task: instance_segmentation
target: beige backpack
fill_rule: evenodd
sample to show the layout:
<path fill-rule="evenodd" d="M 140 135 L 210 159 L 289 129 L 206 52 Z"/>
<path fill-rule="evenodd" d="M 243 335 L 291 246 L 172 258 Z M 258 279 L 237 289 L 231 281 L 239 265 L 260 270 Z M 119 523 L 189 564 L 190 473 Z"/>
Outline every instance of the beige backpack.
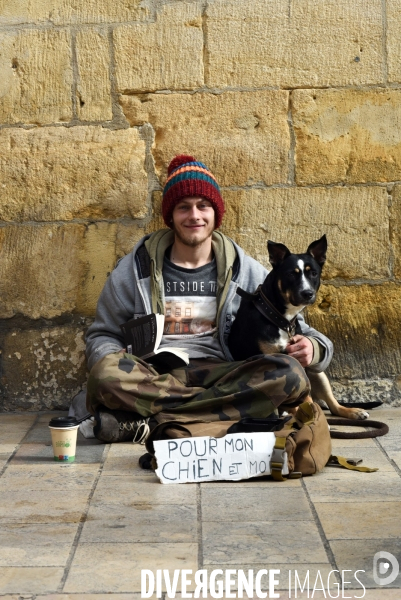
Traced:
<path fill-rule="evenodd" d="M 329 425 L 325 416 L 319 405 L 315 403 L 304 402 L 299 406 L 295 416 L 286 422 L 283 428 L 274 432 L 276 436 L 276 442 L 271 462 L 272 477 L 276 480 L 283 481 L 289 478 L 298 478 L 304 475 L 311 475 L 319 472 L 328 464 L 342 466 L 348 469 L 369 472 L 378 470 L 365 467 L 356 466 L 355 461 L 332 455 L 332 449 Z M 170 439 L 187 438 L 203 436 L 222 437 L 226 435 L 228 429 L 233 425 L 233 421 L 198 422 L 180 422 L 172 421 L 165 423 L 159 424 L 151 433 L 146 442 L 146 448 L 150 454 L 142 456 L 139 462 L 143 468 L 156 468 L 155 460 L 151 461 L 154 451 L 153 442 L 162 439 Z M 282 475 L 286 451 L 289 475 Z"/>

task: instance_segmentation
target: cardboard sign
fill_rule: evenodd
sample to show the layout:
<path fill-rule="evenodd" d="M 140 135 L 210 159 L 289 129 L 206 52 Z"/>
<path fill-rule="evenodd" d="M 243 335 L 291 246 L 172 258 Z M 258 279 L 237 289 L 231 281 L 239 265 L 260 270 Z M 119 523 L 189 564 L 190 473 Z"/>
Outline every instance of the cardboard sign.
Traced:
<path fill-rule="evenodd" d="M 256 433 L 245 433 L 229 434 L 222 438 L 204 437 L 181 438 L 174 440 L 154 441 L 155 455 L 158 467 L 156 473 L 162 483 L 179 483 L 202 482 L 217 480 L 231 480 L 236 481 L 249 478 L 268 475 L 271 473 L 271 459 L 276 438 L 273 432 L 260 432 Z M 285 451 L 280 451 L 284 460 L 283 474 L 288 474 L 287 455 Z"/>

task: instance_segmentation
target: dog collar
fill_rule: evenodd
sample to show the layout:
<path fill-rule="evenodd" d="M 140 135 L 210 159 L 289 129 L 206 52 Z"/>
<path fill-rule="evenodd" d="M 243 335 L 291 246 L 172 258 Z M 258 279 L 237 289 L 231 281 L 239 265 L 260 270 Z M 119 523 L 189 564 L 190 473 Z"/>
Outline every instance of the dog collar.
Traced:
<path fill-rule="evenodd" d="M 286 331 L 291 341 L 296 333 L 301 333 L 298 320 L 296 315 L 291 321 L 287 320 L 274 306 L 263 293 L 260 285 L 256 290 L 253 294 L 246 291 L 239 287 L 237 289 L 237 294 L 242 297 L 252 302 L 259 312 L 269 321 L 280 329 Z"/>

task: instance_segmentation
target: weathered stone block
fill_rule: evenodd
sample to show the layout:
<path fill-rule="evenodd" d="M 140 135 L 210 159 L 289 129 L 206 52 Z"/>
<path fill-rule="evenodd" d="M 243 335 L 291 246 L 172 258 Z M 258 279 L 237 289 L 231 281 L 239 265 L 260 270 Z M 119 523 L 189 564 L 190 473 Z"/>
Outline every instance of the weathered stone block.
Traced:
<path fill-rule="evenodd" d="M 135 221 L 118 223 L 117 229 L 116 248 L 117 259 L 128 254 L 139 241 L 144 236 L 160 229 L 165 229 L 168 227 L 163 220 L 161 207 L 163 196 L 161 192 L 153 192 L 152 197 L 152 207 L 150 219 L 143 223 L 135 223 Z"/>
<path fill-rule="evenodd" d="M 330 380 L 334 396 L 338 401 L 349 402 L 366 402 L 380 400 L 387 405 L 396 406 L 401 406 L 401 396 L 400 391 L 397 387 L 396 382 L 393 378 L 373 377 L 369 379 L 342 379 L 338 380 L 331 377 Z M 375 415 L 371 413 L 371 417 L 375 419 Z"/>
<path fill-rule="evenodd" d="M 333 341 L 335 349 L 334 359 L 329 371 L 334 377 L 351 379 L 366 378 L 383 378 L 396 377 L 401 372 L 401 344 L 399 332 L 401 327 L 401 286 L 393 283 L 380 285 L 364 285 L 336 287 L 324 284 L 319 292 L 319 296 L 314 306 L 308 309 L 307 321 L 314 327 L 325 334 Z"/>
<path fill-rule="evenodd" d="M 109 43 L 106 34 L 93 29 L 85 29 L 77 33 L 76 44 L 77 56 L 79 75 L 79 82 L 77 88 L 77 103 L 78 117 L 82 120 L 91 121 L 112 120 L 110 75 L 109 68 Z"/>
<path fill-rule="evenodd" d="M 116 242 L 115 243 L 117 259 L 121 258 L 130 252 L 142 237 L 146 235 L 167 227 L 163 220 L 161 208 L 162 202 L 162 192 L 156 190 L 152 195 L 152 207 L 150 217 L 143 223 L 137 223 L 133 221 L 129 222 L 127 221 L 118 223 L 117 228 Z"/>
<path fill-rule="evenodd" d="M 152 233 L 160 229 L 167 227 L 163 220 L 162 213 L 162 199 L 163 197 L 162 192 L 157 191 L 152 193 L 152 210 L 151 217 L 150 221 L 146 224 L 145 229 L 145 234 Z"/>
<path fill-rule="evenodd" d="M 68 409 L 72 396 L 79 391 L 86 378 L 85 344 L 84 340 L 85 320 L 81 318 L 80 323 L 74 322 L 58 326 L 31 328 L 22 327 L 6 332 L 1 341 L 1 384 L 0 407 L 10 410 L 31 410 Z"/>
<path fill-rule="evenodd" d="M 287 3 L 280 0 L 215 0 L 208 3 L 206 14 L 207 57 L 205 61 L 206 84 L 214 87 L 237 86 L 250 87 L 272 85 L 291 87 L 312 86 L 357 85 L 383 82 L 382 7 L 381 0 L 374 0 L 367 5 L 363 0 L 327 0 L 323 3 L 312 0 L 297 0 Z"/>
<path fill-rule="evenodd" d="M 78 312 L 85 315 L 94 315 L 98 298 L 107 277 L 116 264 L 116 240 L 117 224 L 102 222 L 87 226 L 74 224 L 60 225 L 22 226 L 10 226 L 0 229 L 0 298 L 0 318 L 7 318 L 19 314 L 33 318 L 52 318 L 68 312 Z"/>
<path fill-rule="evenodd" d="M 137 91 L 153 91 L 159 89 L 193 89 L 203 85 L 203 39 L 201 9 L 198 3 L 186 3 L 182 2 L 162 6 L 154 23 L 119 26 L 114 31 L 117 88 L 120 92 Z"/>
<path fill-rule="evenodd" d="M 86 0 L 79 3 L 74 0 L 53 0 L 49 2 L 45 0 L 3 0 L 0 6 L 0 24 L 15 25 L 15 24 L 48 22 L 56 24 L 102 23 L 131 21 L 143 18 L 149 14 L 148 10 L 140 6 L 141 0 L 99 0 Z"/>
<path fill-rule="evenodd" d="M 296 179 L 299 184 L 348 182 L 353 183 L 392 181 L 401 179 L 401 90 L 298 90 L 293 93 L 293 117 L 296 140 Z"/>
<path fill-rule="evenodd" d="M 386 38 L 387 53 L 388 79 L 389 82 L 401 82 L 401 52 L 399 35 L 401 24 L 401 7 L 398 0 L 386 0 L 387 25 Z"/>
<path fill-rule="evenodd" d="M 287 121 L 288 99 L 288 91 L 264 91 L 252 92 L 229 92 L 218 95 L 207 93 L 191 94 L 166 94 L 146 95 L 142 97 L 122 96 L 121 102 L 124 113 L 131 125 L 140 125 L 149 121 L 155 131 L 155 142 L 153 153 L 157 170 L 161 176 L 165 176 L 168 163 L 176 154 L 184 153 L 192 154 L 207 165 L 213 172 L 221 186 L 251 184 L 261 182 L 265 184 L 283 183 L 287 181 L 288 173 L 288 154 L 290 147 L 290 139 Z"/>
<path fill-rule="evenodd" d="M 99 222 L 86 227 L 84 238 L 81 243 L 80 259 L 80 263 L 83 267 L 84 276 L 79 288 L 76 289 L 76 312 L 85 315 L 94 315 L 98 299 L 107 277 L 114 268 L 116 261 L 116 234 L 118 227 L 117 223 Z"/>
<path fill-rule="evenodd" d="M 397 185 L 393 188 L 390 212 L 390 238 L 394 254 L 394 263 L 393 268 L 395 277 L 400 280 L 401 276 L 401 186 Z"/>
<path fill-rule="evenodd" d="M 130 252 L 141 238 L 148 233 L 147 229 L 143 225 L 139 225 L 134 222 L 124 222 L 122 223 L 118 223 L 117 228 L 115 244 L 116 260 L 124 256 Z"/>
<path fill-rule="evenodd" d="M 87 0 L 78 3 L 73 0 L 58 0 L 59 4 L 58 8 L 54 12 L 54 20 L 56 24 L 71 23 L 98 23 L 121 22 L 143 19 L 149 15 L 149 10 L 145 7 L 140 6 L 142 0 L 120 0 L 116 2 L 112 0 Z"/>
<path fill-rule="evenodd" d="M 133 221 L 129 222 L 126 221 L 118 223 L 117 228 L 117 234 L 115 243 L 117 259 L 121 258 L 130 252 L 142 237 L 158 230 L 167 228 L 162 216 L 161 206 L 162 202 L 162 192 L 156 190 L 152 195 L 152 206 L 150 218 L 143 223 L 137 223 Z"/>
<path fill-rule="evenodd" d="M 9 318 L 18 314 L 35 319 L 42 317 L 49 319 L 68 313 L 77 312 L 83 315 L 94 315 L 98 298 L 108 275 L 113 269 L 117 260 L 116 247 L 117 223 L 100 222 L 86 226 L 82 224 L 66 224 L 26 225 L 20 226 L 10 225 L 0 228 L 0 318 Z"/>
<path fill-rule="evenodd" d="M 69 32 L 62 30 L 24 30 L 17 33 L 1 33 L 0 38 L 0 123 L 29 123 L 40 124 L 69 121 L 72 117 L 71 87 L 72 81 L 70 38 Z"/>
<path fill-rule="evenodd" d="M 147 214 L 147 176 L 144 169 L 145 155 L 145 142 L 141 140 L 138 130 L 132 129 L 111 131 L 98 126 L 80 126 L 71 128 L 55 127 L 28 130 L 18 129 L 4 129 L 0 131 L 0 188 L 3 200 L 0 205 L 0 219 L 7 221 L 39 221 L 68 220 L 76 218 L 117 218 L 121 217 L 142 218 Z"/>
<path fill-rule="evenodd" d="M 74 224 L 60 225 L 50 225 L 24 226 L 11 225 L 0 228 L 0 318 L 9 318 L 18 313 L 34 319 L 41 317 L 50 318 L 75 310 L 77 291 L 84 276 L 82 263 L 80 261 L 80 250 L 85 229 L 84 225 Z"/>
<path fill-rule="evenodd" d="M 26 2 L 26 0 L 3 0 L 0 5 L 0 24 L 9 25 L 14 25 L 28 23 L 40 23 L 49 20 L 52 9 L 54 5 L 60 2 L 60 0 L 52 2 L 52 8 L 50 8 L 49 3 L 45 0 L 31 0 L 30 2 Z"/>
<path fill-rule="evenodd" d="M 327 262 L 323 271 L 324 278 L 367 279 L 381 279 L 389 276 L 390 247 L 388 230 L 389 222 L 387 203 L 387 191 L 383 188 L 378 186 L 351 188 L 338 187 L 324 188 L 279 188 L 224 191 L 224 197 L 227 210 L 221 229 L 236 241 L 252 256 L 270 269 L 266 244 L 268 239 L 286 244 L 292 252 L 303 253 L 311 242 L 326 233 L 328 240 Z"/>

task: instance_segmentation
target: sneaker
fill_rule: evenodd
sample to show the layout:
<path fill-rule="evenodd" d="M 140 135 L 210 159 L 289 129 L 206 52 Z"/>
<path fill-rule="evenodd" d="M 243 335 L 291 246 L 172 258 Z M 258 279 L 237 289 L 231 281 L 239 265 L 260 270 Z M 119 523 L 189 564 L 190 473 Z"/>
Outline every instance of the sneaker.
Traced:
<path fill-rule="evenodd" d="M 100 441 L 107 443 L 131 441 L 135 443 L 144 444 L 150 432 L 149 422 L 150 418 L 145 418 L 136 413 L 119 410 L 111 410 L 103 406 L 100 410 L 96 411 L 95 418 L 96 424 L 93 430 L 96 438 Z"/>

